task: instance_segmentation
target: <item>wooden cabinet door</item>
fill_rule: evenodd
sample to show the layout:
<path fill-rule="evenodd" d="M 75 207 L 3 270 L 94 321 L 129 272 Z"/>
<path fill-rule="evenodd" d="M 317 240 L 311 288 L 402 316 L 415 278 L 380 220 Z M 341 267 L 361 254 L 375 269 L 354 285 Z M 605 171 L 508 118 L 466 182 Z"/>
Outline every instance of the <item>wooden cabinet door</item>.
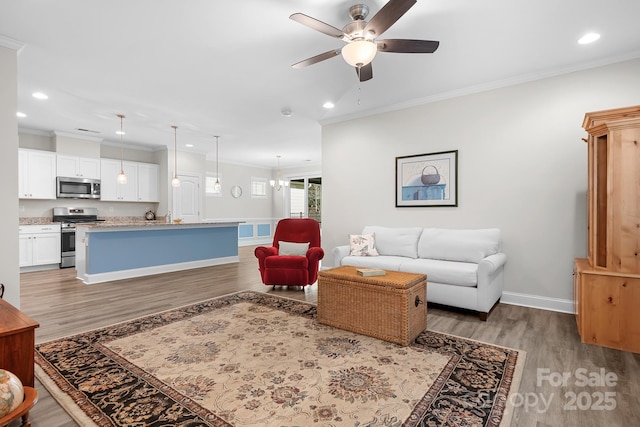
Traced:
<path fill-rule="evenodd" d="M 640 352 L 640 312 L 637 307 L 640 300 L 640 279 L 621 276 L 616 276 L 593 274 L 584 274 L 581 279 L 583 287 L 582 304 L 580 308 L 584 314 L 582 321 L 582 341 L 588 343 L 635 352 Z"/>

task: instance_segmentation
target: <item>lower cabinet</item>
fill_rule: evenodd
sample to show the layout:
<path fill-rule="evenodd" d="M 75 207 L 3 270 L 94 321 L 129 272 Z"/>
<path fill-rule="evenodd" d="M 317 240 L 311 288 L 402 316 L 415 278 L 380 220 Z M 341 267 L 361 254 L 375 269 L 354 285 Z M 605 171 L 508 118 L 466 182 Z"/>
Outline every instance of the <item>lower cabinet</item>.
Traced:
<path fill-rule="evenodd" d="M 575 263 L 574 278 L 574 298 L 578 328 L 582 342 L 622 350 L 640 353 L 640 275 L 628 275 L 603 271 L 590 267 L 586 259 L 577 259 Z"/>
<path fill-rule="evenodd" d="M 61 259 L 61 237 L 59 224 L 53 224 L 51 225 L 24 225 L 19 227 L 19 263 L 20 267 L 25 267 L 54 264 L 59 264 Z"/>

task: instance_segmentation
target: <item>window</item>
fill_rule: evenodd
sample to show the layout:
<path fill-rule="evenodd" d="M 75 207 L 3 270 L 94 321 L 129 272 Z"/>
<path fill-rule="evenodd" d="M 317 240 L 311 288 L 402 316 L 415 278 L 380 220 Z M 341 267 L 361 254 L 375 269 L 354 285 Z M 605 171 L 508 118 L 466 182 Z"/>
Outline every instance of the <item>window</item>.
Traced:
<path fill-rule="evenodd" d="M 216 177 L 215 175 L 208 175 L 206 176 L 205 185 L 205 192 L 206 196 L 215 196 L 220 197 L 222 194 L 222 188 L 221 188 L 217 190 L 215 189 Z M 222 178 L 220 174 L 219 174 L 217 178 L 221 181 L 219 182 L 222 183 Z"/>
<path fill-rule="evenodd" d="M 267 179 L 262 178 L 258 178 L 252 177 L 251 186 L 251 196 L 254 198 L 267 198 L 267 187 L 268 183 Z"/>

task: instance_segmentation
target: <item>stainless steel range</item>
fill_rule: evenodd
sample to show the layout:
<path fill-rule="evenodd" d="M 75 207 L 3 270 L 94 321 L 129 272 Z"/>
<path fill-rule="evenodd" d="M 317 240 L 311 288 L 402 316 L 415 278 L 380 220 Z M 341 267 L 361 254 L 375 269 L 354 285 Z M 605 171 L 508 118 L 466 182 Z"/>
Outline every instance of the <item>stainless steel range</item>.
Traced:
<path fill-rule="evenodd" d="M 83 208 L 61 207 L 57 207 L 53 209 L 53 222 L 61 222 L 61 257 L 60 268 L 75 267 L 75 228 L 77 223 L 89 223 L 103 221 L 98 219 L 98 213 L 97 208 Z"/>

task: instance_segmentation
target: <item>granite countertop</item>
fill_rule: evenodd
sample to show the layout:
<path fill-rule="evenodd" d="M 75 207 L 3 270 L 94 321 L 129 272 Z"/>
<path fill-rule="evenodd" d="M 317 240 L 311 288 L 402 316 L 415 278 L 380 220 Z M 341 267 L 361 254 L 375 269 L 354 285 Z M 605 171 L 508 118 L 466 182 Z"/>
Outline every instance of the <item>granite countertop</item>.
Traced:
<path fill-rule="evenodd" d="M 147 220 L 141 217 L 133 216 L 126 217 L 105 217 L 99 218 L 101 221 L 93 223 L 85 223 L 89 224 L 111 226 L 136 225 L 141 226 L 154 224 L 152 225 L 166 224 L 164 217 L 154 220 Z M 51 216 L 45 217 L 19 217 L 19 225 L 42 225 L 57 224 L 60 222 L 53 222 Z"/>
<path fill-rule="evenodd" d="M 196 225 L 235 223 L 242 222 L 244 221 L 230 221 L 226 220 L 222 221 L 203 221 L 195 223 L 191 222 L 167 223 L 163 217 L 155 220 L 148 220 L 138 217 L 104 217 L 96 222 L 82 223 L 77 225 L 87 225 L 91 227 L 133 227 L 156 226 L 165 226 Z M 51 217 L 19 217 L 19 225 L 40 225 L 59 224 L 59 222 L 53 222 Z"/>

